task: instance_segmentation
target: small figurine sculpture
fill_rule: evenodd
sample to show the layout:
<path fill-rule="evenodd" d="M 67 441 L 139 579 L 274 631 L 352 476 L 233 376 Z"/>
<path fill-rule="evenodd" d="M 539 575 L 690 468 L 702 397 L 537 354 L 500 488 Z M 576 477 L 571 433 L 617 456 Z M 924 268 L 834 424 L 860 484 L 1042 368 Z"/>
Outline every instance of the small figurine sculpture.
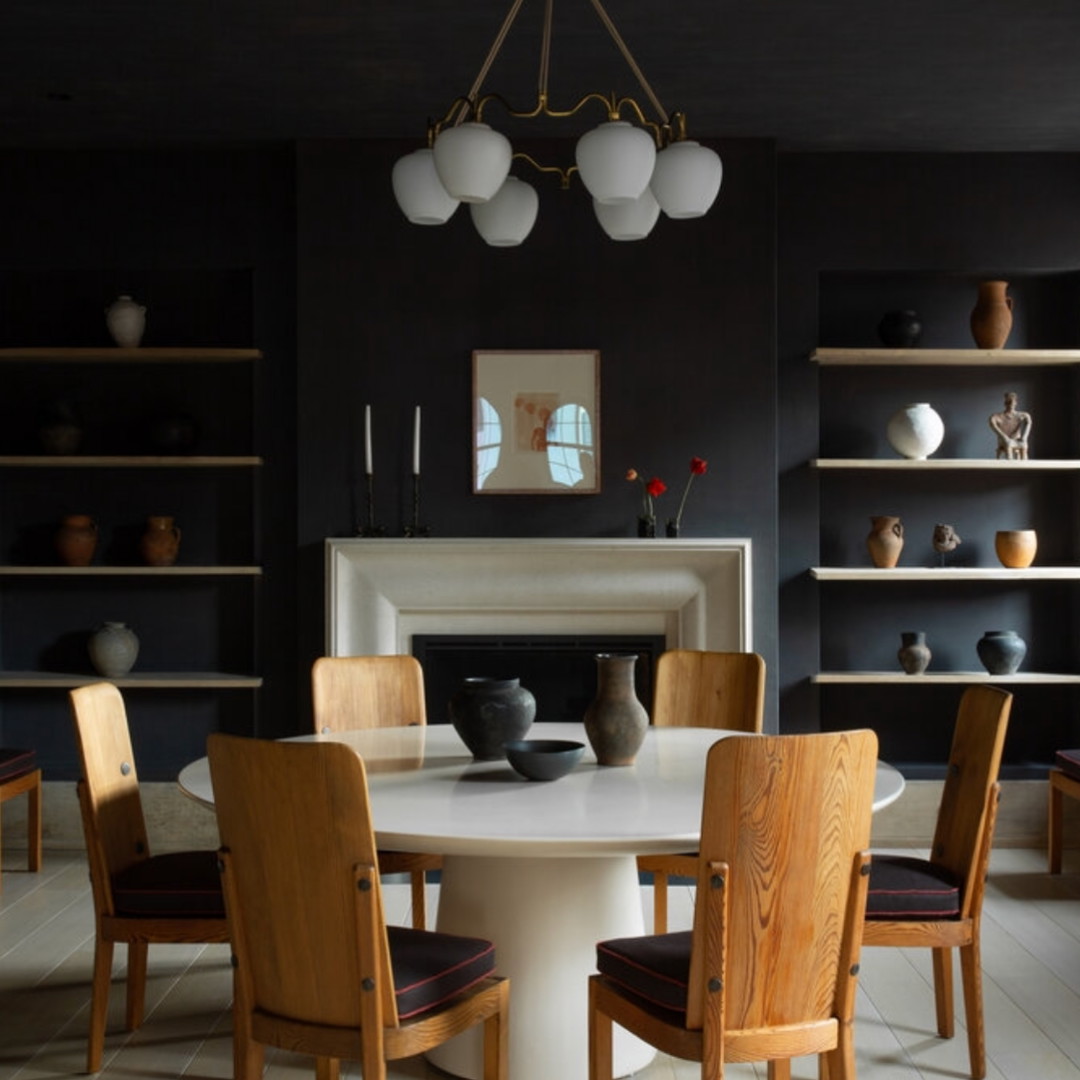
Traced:
<path fill-rule="evenodd" d="M 1004 398 L 1005 410 L 990 416 L 989 423 L 997 436 L 996 459 L 1021 460 L 1028 460 L 1028 439 L 1032 425 L 1032 419 L 1029 413 L 1017 409 L 1018 395 L 1014 392 L 1007 392 Z"/>
<path fill-rule="evenodd" d="M 940 554 L 940 564 L 944 567 L 946 554 L 954 550 L 963 542 L 951 524 L 936 524 L 933 531 L 932 544 L 935 551 Z"/>

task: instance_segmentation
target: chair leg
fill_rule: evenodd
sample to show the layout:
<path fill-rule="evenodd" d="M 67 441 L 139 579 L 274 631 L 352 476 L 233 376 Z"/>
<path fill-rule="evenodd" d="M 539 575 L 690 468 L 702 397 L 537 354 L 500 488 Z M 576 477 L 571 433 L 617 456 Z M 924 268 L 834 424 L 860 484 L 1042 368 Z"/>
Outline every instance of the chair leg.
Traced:
<path fill-rule="evenodd" d="M 610 1017 L 604 1014 L 598 1009 L 596 1001 L 596 983 L 590 979 L 589 986 L 588 1069 L 588 1080 L 613 1080 L 613 1023 Z"/>
<path fill-rule="evenodd" d="M 336 1058 L 332 1058 L 320 1056 L 316 1058 L 316 1080 L 339 1080 L 340 1076 L 340 1060 Z"/>
<path fill-rule="evenodd" d="M 932 951 L 938 1034 L 944 1038 L 951 1038 L 954 1034 L 954 1014 L 951 947 L 934 947 Z"/>
<path fill-rule="evenodd" d="M 128 966 L 125 1023 L 127 1031 L 133 1031 L 139 1028 L 143 1021 L 145 1005 L 145 994 L 148 960 L 148 943 L 143 941 L 131 941 L 127 947 L 127 960 Z"/>
<path fill-rule="evenodd" d="M 668 920 L 668 874 L 662 871 L 653 871 L 654 934 L 663 934 L 667 932 Z"/>
<path fill-rule="evenodd" d="M 28 792 L 27 822 L 28 826 L 28 869 L 32 872 L 40 872 L 42 865 L 42 787 L 39 771 L 35 785 Z"/>
<path fill-rule="evenodd" d="M 501 1009 L 484 1022 L 483 1033 L 483 1080 L 508 1080 L 509 1068 L 509 1035 L 507 1022 L 509 995 L 509 984 L 504 981 L 500 988 Z"/>
<path fill-rule="evenodd" d="M 89 1033 L 86 1071 L 92 1074 L 100 1071 L 102 1063 L 108 1007 L 108 1000 L 112 973 L 113 943 L 104 939 L 99 932 L 95 944 L 90 1015 L 90 1029 Z"/>
<path fill-rule="evenodd" d="M 1049 784 L 1048 807 L 1048 869 L 1050 874 L 1060 874 L 1062 869 L 1063 825 L 1063 792 L 1054 782 L 1054 776 L 1051 775 Z"/>
<path fill-rule="evenodd" d="M 412 910 L 412 924 L 415 929 L 426 929 L 426 876 L 424 870 L 412 870 L 410 875 Z"/>
<path fill-rule="evenodd" d="M 791 1076 L 791 1060 L 788 1058 L 780 1058 L 778 1059 L 770 1059 L 767 1063 L 767 1074 L 768 1080 L 790 1080 Z"/>
<path fill-rule="evenodd" d="M 971 1067 L 972 1080 L 982 1080 L 986 1074 L 985 1034 L 982 992 L 981 960 L 978 932 L 970 944 L 960 947 L 960 959 Z"/>
<path fill-rule="evenodd" d="M 250 1031 L 244 1030 L 243 1023 L 237 1023 L 237 1014 L 234 1008 L 233 1056 L 234 1080 L 261 1080 L 264 1070 L 264 1046 L 250 1037 Z M 316 1073 L 321 1059 L 316 1060 Z"/>

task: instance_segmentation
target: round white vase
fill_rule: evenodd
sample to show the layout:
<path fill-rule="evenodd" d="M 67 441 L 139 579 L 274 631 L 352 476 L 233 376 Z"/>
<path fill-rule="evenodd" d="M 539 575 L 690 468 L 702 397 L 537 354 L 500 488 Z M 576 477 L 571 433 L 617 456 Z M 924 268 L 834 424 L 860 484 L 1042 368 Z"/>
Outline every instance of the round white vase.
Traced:
<path fill-rule="evenodd" d="M 145 329 L 145 320 L 146 308 L 134 301 L 130 295 L 123 294 L 106 308 L 106 325 L 116 344 L 121 347 L 135 348 L 139 346 Z"/>
<path fill-rule="evenodd" d="M 928 458 L 942 443 L 944 436 L 944 424 L 940 415 L 927 403 L 915 403 L 904 406 L 889 419 L 886 430 L 887 439 L 894 450 L 905 458 L 920 460 Z"/>

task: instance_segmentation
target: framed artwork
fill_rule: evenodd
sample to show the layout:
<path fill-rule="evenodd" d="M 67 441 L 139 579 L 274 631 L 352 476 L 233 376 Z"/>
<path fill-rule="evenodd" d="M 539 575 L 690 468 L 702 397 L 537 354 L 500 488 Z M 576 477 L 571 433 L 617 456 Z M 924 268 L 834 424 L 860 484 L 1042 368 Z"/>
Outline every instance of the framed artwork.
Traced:
<path fill-rule="evenodd" d="M 473 492 L 479 494 L 594 494 L 600 491 L 599 351 L 593 350 L 526 350 L 512 351 L 476 350 L 473 354 Z"/>

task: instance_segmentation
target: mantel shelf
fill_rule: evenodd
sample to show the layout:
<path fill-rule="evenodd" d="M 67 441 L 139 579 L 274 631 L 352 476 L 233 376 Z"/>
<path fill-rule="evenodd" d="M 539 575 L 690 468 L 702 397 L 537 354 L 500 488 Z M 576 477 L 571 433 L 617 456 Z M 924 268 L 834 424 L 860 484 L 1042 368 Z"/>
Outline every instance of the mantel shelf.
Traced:
<path fill-rule="evenodd" d="M 820 458 L 809 461 L 812 468 L 823 470 L 877 470 L 900 471 L 997 470 L 1003 473 L 1034 471 L 1080 471 L 1080 459 L 1054 459 L 1000 460 L 989 458 L 925 459 Z"/>
<path fill-rule="evenodd" d="M 59 468 L 108 467 L 196 468 L 207 467 L 257 467 L 263 465 L 263 459 L 259 456 L 235 456 L 131 455 L 2 455 L 0 459 L 0 467 L 42 467 Z"/>
<path fill-rule="evenodd" d="M 822 366 L 989 366 L 993 367 L 1014 366 L 1059 366 L 1080 365 L 1080 349 L 1015 349 L 1007 350 L 945 349 L 831 348 L 818 348 L 811 353 L 810 360 Z"/>
<path fill-rule="evenodd" d="M 223 576 L 260 576 L 263 572 L 261 566 L 233 565 L 189 565 L 160 567 L 136 565 L 127 566 L 113 565 L 94 565 L 82 567 L 56 566 L 3 565 L 0 569 L 0 576 L 30 577 L 43 576 L 148 576 L 152 577 Z"/>
<path fill-rule="evenodd" d="M 815 579 L 823 581 L 888 582 L 998 581 L 1080 580 L 1080 566 L 1044 566 L 1024 568 L 986 567 L 907 567 L 899 566 L 894 568 L 860 567 L 812 567 L 810 573 Z"/>
<path fill-rule="evenodd" d="M 1011 675 L 992 676 L 985 672 L 961 671 L 927 672 L 920 675 L 909 675 L 901 671 L 867 671 L 863 672 L 822 672 L 811 676 L 811 682 L 819 684 L 894 684 L 927 685 L 987 683 L 996 684 L 1080 684 L 1080 674 L 1067 674 L 1032 672 L 1021 672 Z"/>
<path fill-rule="evenodd" d="M 121 688 L 156 689 L 258 689 L 262 684 L 261 677 L 213 672 L 133 672 L 118 678 L 107 679 L 103 676 L 92 674 L 21 671 L 0 671 L 0 688 L 39 689 L 64 689 L 105 681 L 110 682 Z"/>
<path fill-rule="evenodd" d="M 173 347 L 16 347 L 0 348 L 0 362 L 61 363 L 146 363 L 249 362 L 263 358 L 261 350 L 249 348 L 199 347 Z"/>

